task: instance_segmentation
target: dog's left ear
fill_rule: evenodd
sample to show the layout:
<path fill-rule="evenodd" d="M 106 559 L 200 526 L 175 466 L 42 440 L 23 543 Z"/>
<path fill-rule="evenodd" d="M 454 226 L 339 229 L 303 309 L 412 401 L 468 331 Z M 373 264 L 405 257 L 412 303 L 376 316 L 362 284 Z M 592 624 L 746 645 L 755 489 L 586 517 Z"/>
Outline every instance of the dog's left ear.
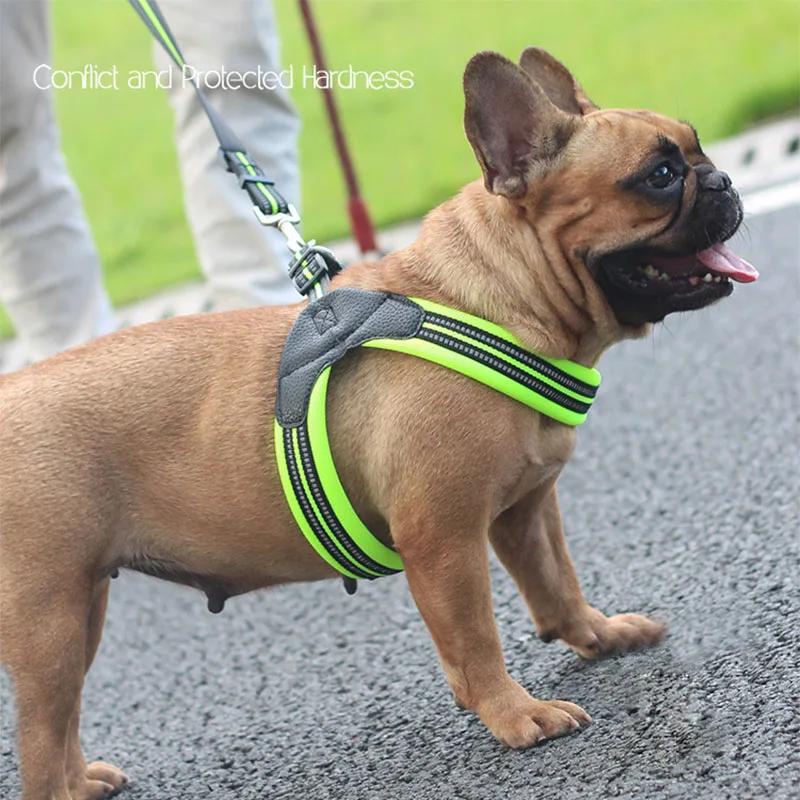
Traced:
<path fill-rule="evenodd" d="M 487 51 L 475 55 L 467 65 L 464 75 L 465 110 L 464 123 L 466 134 L 484 174 L 487 191 L 509 198 L 520 198 L 526 193 L 528 178 L 537 167 L 545 166 L 557 158 L 577 127 L 575 117 L 558 108 L 548 97 L 544 90 L 527 75 L 519 66 L 497 53 Z"/>
<path fill-rule="evenodd" d="M 543 49 L 536 47 L 528 47 L 521 53 L 520 66 L 544 91 L 552 102 L 559 108 L 571 114 L 582 115 L 599 109 L 587 96 L 574 76 L 564 65 Z"/>

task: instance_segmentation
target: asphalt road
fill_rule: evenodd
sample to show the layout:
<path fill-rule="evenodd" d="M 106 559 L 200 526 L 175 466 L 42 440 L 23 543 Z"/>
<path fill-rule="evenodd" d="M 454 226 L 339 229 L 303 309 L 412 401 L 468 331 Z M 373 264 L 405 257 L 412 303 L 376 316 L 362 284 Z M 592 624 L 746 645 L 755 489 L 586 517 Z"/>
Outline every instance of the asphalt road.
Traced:
<path fill-rule="evenodd" d="M 125 768 L 132 780 L 125 800 L 262 800 L 395 800 L 575 798 L 800 798 L 800 611 L 799 496 L 798 227 L 800 211 L 797 207 L 752 219 L 734 247 L 761 268 L 762 278 L 714 308 L 667 321 L 649 341 L 622 344 L 601 362 L 604 386 L 559 486 L 567 534 L 587 599 L 607 612 L 631 610 L 652 614 L 670 624 L 669 638 L 656 649 L 595 663 L 583 662 L 563 645 L 539 643 L 509 577 L 494 564 L 495 607 L 511 673 L 540 697 L 577 701 L 595 718 L 587 730 L 522 753 L 496 743 L 472 714 L 455 709 L 427 634 L 401 576 L 365 585 L 350 599 L 337 582 L 284 588 L 233 599 L 219 617 L 208 614 L 202 594 L 129 573 L 115 581 L 103 646 L 85 687 L 84 741 L 89 758 L 105 758 Z M 19 791 L 10 725 L 8 680 L 0 680 L 4 724 L 0 738 L 0 798 Z"/>

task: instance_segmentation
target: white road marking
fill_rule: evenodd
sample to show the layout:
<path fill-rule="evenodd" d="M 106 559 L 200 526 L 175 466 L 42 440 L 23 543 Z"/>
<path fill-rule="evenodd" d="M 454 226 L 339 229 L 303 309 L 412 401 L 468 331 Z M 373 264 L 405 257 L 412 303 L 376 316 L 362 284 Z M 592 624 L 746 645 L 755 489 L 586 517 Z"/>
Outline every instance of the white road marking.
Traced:
<path fill-rule="evenodd" d="M 742 198 L 746 214 L 751 216 L 768 213 L 786 207 L 800 203 L 800 179 L 791 182 L 778 185 L 747 194 Z"/>

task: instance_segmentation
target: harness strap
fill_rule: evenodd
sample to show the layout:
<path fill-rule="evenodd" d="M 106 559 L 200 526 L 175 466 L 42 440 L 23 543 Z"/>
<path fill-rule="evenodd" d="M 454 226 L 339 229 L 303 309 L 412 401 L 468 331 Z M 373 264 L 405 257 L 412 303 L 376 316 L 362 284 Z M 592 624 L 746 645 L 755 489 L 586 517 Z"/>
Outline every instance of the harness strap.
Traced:
<path fill-rule="evenodd" d="M 317 553 L 348 580 L 375 578 L 396 573 L 404 569 L 398 553 L 381 542 L 362 522 L 347 496 L 336 471 L 327 435 L 326 396 L 331 368 L 348 350 L 361 346 L 392 350 L 428 360 L 474 379 L 566 425 L 575 426 L 584 422 L 600 385 L 600 372 L 564 359 L 552 359 L 527 351 L 513 335 L 496 324 L 427 300 L 353 289 L 338 289 L 301 312 L 287 340 L 280 368 L 274 432 L 277 462 L 284 493 L 298 526 Z"/>
<path fill-rule="evenodd" d="M 321 557 L 346 577 L 370 579 L 398 573 L 404 568 L 397 552 L 382 543 L 364 525 L 347 497 L 334 465 L 327 434 L 325 403 L 331 369 L 329 365 L 317 379 L 310 398 L 307 421 L 294 428 L 283 428 L 275 421 L 275 444 L 281 482 L 295 520 L 309 542 Z"/>
<path fill-rule="evenodd" d="M 413 339 L 378 339 L 365 342 L 364 346 L 404 352 L 442 365 L 476 380 L 566 425 L 577 426 L 584 422 L 599 387 L 600 377 L 597 371 L 564 359 L 549 359 L 526 350 L 516 338 L 502 327 L 472 315 L 424 299 L 410 298 L 426 311 L 420 330 Z"/>

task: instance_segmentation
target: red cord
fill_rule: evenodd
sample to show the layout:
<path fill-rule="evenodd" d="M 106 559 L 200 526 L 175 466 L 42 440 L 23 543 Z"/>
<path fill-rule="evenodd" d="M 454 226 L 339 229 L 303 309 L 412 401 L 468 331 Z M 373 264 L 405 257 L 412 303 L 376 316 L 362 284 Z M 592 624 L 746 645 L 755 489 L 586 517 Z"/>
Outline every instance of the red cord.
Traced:
<path fill-rule="evenodd" d="M 356 175 L 344 136 L 335 102 L 332 88 L 329 86 L 322 89 L 330 125 L 333 133 L 335 144 L 346 182 L 349 200 L 348 208 L 353 234 L 363 255 L 377 250 L 374 228 L 366 205 L 360 196 Z M 309 0 L 298 0 L 314 57 L 316 68 L 328 72 L 315 23 L 311 12 Z"/>

